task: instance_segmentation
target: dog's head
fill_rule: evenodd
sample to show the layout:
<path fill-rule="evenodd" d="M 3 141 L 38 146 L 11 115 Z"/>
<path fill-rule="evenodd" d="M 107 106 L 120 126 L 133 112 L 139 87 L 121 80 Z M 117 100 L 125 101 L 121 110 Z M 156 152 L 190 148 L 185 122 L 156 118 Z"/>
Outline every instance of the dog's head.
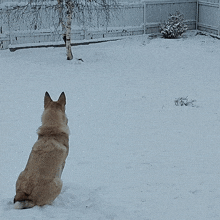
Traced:
<path fill-rule="evenodd" d="M 53 101 L 50 96 L 48 92 L 45 93 L 44 102 L 44 111 L 42 117 L 42 122 L 43 124 L 52 125 L 66 125 L 68 121 L 65 113 L 66 97 L 64 92 L 62 92 L 58 100 L 57 101 Z"/>

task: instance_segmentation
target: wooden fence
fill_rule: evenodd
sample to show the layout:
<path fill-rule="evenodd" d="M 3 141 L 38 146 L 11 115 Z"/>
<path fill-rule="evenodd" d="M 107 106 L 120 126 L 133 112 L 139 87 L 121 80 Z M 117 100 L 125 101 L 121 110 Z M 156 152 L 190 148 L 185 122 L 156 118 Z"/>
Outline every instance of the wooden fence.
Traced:
<path fill-rule="evenodd" d="M 107 19 L 106 15 L 101 9 L 87 12 L 85 9 L 79 13 L 73 18 L 72 27 L 72 42 L 79 40 L 101 39 L 105 39 L 109 37 L 117 37 L 133 35 L 138 35 L 158 32 L 160 23 L 166 21 L 170 13 L 173 13 L 179 11 L 184 15 L 185 21 L 189 29 L 196 29 L 208 31 L 219 35 L 220 12 L 219 5 L 219 0 L 208 0 L 204 1 L 190 0 L 158 0 L 156 1 L 148 1 L 136 4 L 126 4 L 116 7 L 111 8 Z M 14 47 L 23 45 L 24 46 L 36 44 L 42 45 L 51 41 L 51 44 L 58 43 L 62 40 L 62 32 L 59 23 L 58 13 L 55 4 L 32 8 L 26 9 L 21 2 L 20 6 L 12 5 L 8 7 L 0 5 L 0 48 L 5 49 L 10 46 Z"/>
<path fill-rule="evenodd" d="M 218 35 L 220 35 L 220 1 L 218 0 L 203 0 L 198 2 L 197 10 L 198 16 L 197 28 L 200 30 L 205 31 Z"/>

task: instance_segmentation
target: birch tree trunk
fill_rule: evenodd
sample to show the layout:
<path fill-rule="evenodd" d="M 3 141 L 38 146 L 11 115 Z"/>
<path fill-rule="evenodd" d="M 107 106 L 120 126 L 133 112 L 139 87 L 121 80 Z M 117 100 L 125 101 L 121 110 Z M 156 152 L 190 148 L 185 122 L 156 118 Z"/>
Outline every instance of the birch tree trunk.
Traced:
<path fill-rule="evenodd" d="M 67 60 L 72 60 L 73 58 L 72 52 L 71 49 L 71 27 L 73 12 L 73 6 L 77 15 L 77 9 L 79 13 L 83 11 L 85 12 L 85 8 L 86 10 L 87 8 L 90 19 L 92 16 L 93 11 L 92 13 L 93 8 L 92 4 L 94 1 L 95 9 L 96 11 L 97 5 L 100 6 L 105 13 L 106 15 L 106 20 L 108 23 L 110 15 L 109 12 L 110 4 L 112 5 L 116 5 L 117 0 L 83 0 L 85 1 L 77 0 L 57 0 L 58 4 L 59 24 L 61 24 L 62 29 L 63 39 L 65 43 L 66 49 Z M 38 1 L 36 0 L 27 0 L 30 1 Z M 85 19 L 83 18 L 83 22 L 85 22 Z M 81 60 L 83 63 L 83 59 L 78 59 Z M 84 14 L 83 12 L 83 16 L 85 15 L 85 13 Z M 84 29 L 85 27 L 85 23 L 84 24 Z M 65 12 L 64 14 L 64 10 L 65 8 Z"/>
<path fill-rule="evenodd" d="M 71 49 L 71 30 L 72 14 L 72 7 L 71 0 L 66 0 L 67 13 L 67 17 L 66 32 L 66 46 L 67 56 L 67 60 L 72 60 L 73 58 L 73 57 Z"/>

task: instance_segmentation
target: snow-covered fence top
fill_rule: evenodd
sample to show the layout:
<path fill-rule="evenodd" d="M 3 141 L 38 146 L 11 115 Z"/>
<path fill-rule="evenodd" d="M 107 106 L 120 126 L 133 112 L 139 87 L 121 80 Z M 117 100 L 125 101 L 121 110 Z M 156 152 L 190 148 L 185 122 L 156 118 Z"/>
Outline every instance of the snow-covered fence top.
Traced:
<path fill-rule="evenodd" d="M 197 0 L 171 0 L 161 1 L 149 1 L 133 4 L 122 4 L 110 7 L 109 14 L 104 13 L 102 9 L 94 6 L 94 9 L 88 10 L 86 8 L 74 13 L 72 25 L 72 41 L 88 39 L 93 39 L 111 37 L 115 37 L 148 33 L 153 33 L 158 32 L 160 23 L 166 21 L 169 14 L 179 11 L 183 14 L 189 29 L 195 29 L 197 25 L 198 16 L 197 17 L 198 7 Z M 43 44 L 46 42 L 58 42 L 62 40 L 62 33 L 61 26 L 59 22 L 59 14 L 57 1 L 53 1 L 42 5 L 26 5 L 24 1 L 20 1 L 20 3 L 6 3 L 0 4 L 0 49 L 6 49 L 10 45 L 15 46 L 25 44 Z M 202 24 L 202 16 L 199 14 L 199 18 L 201 22 L 199 28 Z"/>

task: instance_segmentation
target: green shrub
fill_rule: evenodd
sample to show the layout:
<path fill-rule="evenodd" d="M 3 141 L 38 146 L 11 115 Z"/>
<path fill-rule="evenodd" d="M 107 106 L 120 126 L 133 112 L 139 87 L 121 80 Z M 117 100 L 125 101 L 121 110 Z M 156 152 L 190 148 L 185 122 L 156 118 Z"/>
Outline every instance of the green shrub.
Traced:
<path fill-rule="evenodd" d="M 175 14 L 170 14 L 168 20 L 165 24 L 161 24 L 160 28 L 160 32 L 161 32 L 164 38 L 176 38 L 182 35 L 187 29 L 187 25 L 184 24 L 184 18 L 183 14 L 179 14 L 181 13 L 177 11 Z"/>

